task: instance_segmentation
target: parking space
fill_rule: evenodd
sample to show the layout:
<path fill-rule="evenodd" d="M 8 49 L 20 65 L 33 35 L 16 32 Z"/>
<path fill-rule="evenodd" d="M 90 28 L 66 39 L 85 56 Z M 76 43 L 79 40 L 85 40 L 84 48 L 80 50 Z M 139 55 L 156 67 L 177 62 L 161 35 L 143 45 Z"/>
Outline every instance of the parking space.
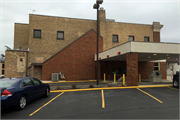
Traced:
<path fill-rule="evenodd" d="M 41 98 L 30 103 L 27 106 L 24 110 L 20 111 L 13 110 L 9 111 L 8 110 L 2 111 L 1 115 L 2 119 L 57 119 L 66 119 L 64 118 L 71 119 L 100 119 L 98 118 L 105 119 L 141 119 L 139 118 L 146 119 L 179 119 L 179 90 L 168 88 L 163 88 L 142 88 L 138 89 L 134 88 L 132 89 L 120 89 L 85 91 L 68 92 L 60 93 L 51 93 L 50 98 Z M 161 102 L 158 101 L 163 101 Z"/>

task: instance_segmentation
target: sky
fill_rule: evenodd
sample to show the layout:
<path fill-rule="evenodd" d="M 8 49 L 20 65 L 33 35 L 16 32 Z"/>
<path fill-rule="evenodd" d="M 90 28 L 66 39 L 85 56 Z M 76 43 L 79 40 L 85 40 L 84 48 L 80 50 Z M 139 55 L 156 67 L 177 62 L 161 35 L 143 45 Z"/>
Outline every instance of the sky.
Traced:
<path fill-rule="evenodd" d="M 95 2 L 96 4 L 96 0 L 0 0 L 0 54 L 5 54 L 6 48 L 3 46 L 7 46 L 13 49 L 14 39 L 14 23 L 29 23 L 29 14 L 36 14 L 53 16 L 66 17 L 74 18 L 89 19 L 96 20 L 96 10 L 92 8 Z M 180 43 L 180 29 L 179 31 L 180 25 L 180 0 L 103 0 L 103 2 L 100 6 L 106 10 L 106 19 L 115 19 L 116 22 L 134 23 L 145 24 L 152 24 L 153 21 L 160 22 L 160 24 L 164 25 L 160 32 L 161 38 L 161 42 Z"/>

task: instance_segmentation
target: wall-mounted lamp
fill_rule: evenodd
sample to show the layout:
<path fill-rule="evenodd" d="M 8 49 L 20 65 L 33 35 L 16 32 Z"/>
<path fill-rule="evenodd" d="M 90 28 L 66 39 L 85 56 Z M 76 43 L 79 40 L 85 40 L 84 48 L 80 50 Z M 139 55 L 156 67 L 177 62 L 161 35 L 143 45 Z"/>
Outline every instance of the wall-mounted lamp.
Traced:
<path fill-rule="evenodd" d="M 154 54 L 152 55 L 156 55 L 158 54 Z"/>

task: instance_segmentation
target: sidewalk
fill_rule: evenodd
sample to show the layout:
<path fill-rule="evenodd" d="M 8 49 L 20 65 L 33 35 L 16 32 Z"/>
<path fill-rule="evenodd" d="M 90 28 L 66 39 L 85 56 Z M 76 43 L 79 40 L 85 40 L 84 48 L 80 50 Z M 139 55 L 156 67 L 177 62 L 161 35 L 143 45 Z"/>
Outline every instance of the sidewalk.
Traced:
<path fill-rule="evenodd" d="M 104 87 L 102 88 L 113 87 L 122 87 L 123 83 L 124 82 L 118 82 L 114 83 L 112 80 L 108 80 L 104 81 L 103 80 L 99 80 L 99 85 L 97 86 L 96 80 L 80 80 L 78 81 L 59 81 L 55 82 L 49 81 L 43 81 L 43 83 L 47 83 L 50 84 L 51 90 L 55 90 L 59 88 L 58 87 L 61 89 L 72 89 L 72 85 L 75 84 L 76 86 L 76 88 L 81 89 L 85 89 L 89 88 L 90 85 L 94 87 L 95 88 L 100 88 Z M 172 82 L 167 80 L 162 80 L 162 82 L 158 83 L 151 83 L 148 81 L 141 81 L 143 82 L 139 83 L 139 87 L 148 87 L 148 86 L 150 87 L 155 86 L 153 87 L 162 86 L 168 86 L 166 85 L 172 86 Z M 133 87 L 131 86 L 127 86 L 127 82 L 125 82 L 125 86 L 123 87 Z"/>

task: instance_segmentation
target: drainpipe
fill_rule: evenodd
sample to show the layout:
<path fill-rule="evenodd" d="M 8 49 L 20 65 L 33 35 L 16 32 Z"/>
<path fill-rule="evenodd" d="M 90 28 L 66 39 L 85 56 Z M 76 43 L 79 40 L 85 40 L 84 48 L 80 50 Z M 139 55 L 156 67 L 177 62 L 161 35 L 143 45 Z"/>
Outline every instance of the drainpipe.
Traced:
<path fill-rule="evenodd" d="M 28 64 L 28 52 L 27 50 L 27 54 L 26 67 L 26 78 L 27 76 Z"/>

